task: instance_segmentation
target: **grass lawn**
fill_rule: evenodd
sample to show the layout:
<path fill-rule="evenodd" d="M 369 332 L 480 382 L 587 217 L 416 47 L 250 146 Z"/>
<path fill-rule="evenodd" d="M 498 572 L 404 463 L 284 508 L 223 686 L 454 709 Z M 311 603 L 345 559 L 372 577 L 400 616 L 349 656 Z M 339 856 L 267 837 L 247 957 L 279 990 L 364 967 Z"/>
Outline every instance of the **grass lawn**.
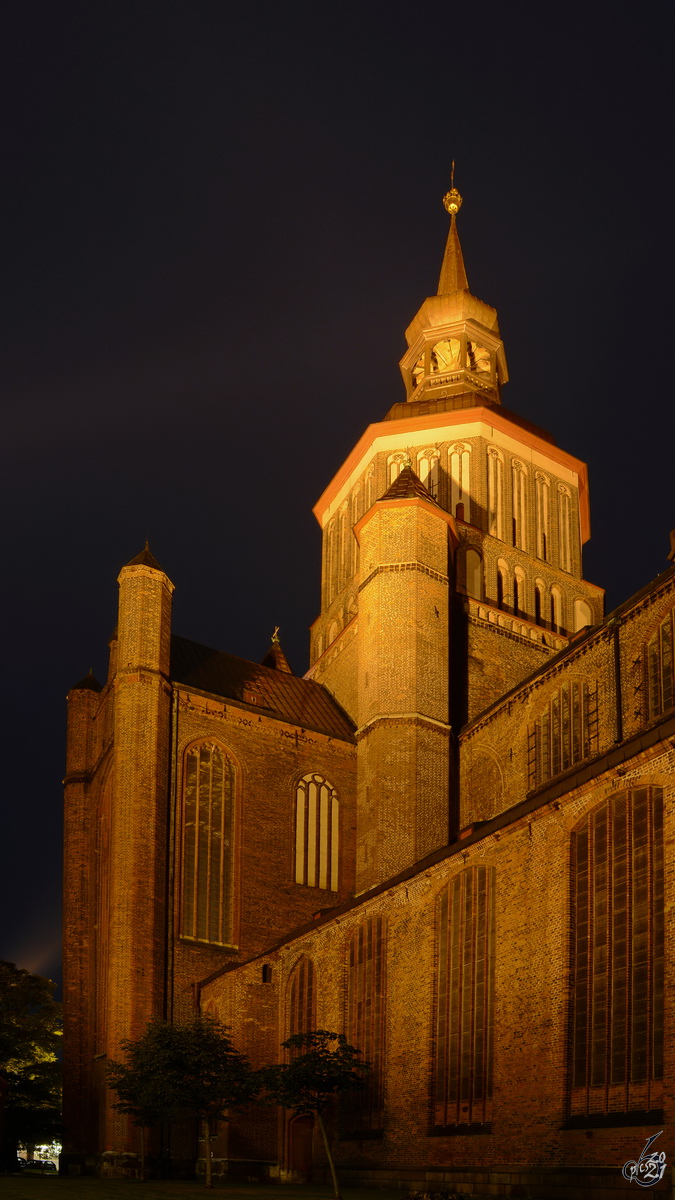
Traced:
<path fill-rule="evenodd" d="M 202 1200 L 209 1194 L 203 1186 L 196 1182 L 150 1181 L 143 1183 L 137 1180 L 101 1179 L 94 1177 L 61 1177 L 57 1175 L 13 1176 L 0 1176 L 0 1200 L 95 1200 L 188 1200 Z M 332 1200 L 332 1188 L 308 1185 L 302 1186 L 270 1184 L 225 1184 L 215 1186 L 213 1194 L 225 1200 Z M 389 1190 L 345 1188 L 343 1192 L 343 1200 L 401 1200 L 403 1193 Z"/>

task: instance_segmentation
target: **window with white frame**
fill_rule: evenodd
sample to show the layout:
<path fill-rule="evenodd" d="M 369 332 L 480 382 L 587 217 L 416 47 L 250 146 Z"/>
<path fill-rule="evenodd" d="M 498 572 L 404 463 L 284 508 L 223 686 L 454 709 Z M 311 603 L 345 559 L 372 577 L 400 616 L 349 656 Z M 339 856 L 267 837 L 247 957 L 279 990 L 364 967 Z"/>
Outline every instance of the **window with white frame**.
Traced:
<path fill-rule="evenodd" d="M 559 544 L 559 551 L 560 567 L 566 571 L 571 571 L 572 566 L 571 547 L 571 494 L 569 488 L 562 484 L 558 484 Z"/>
<path fill-rule="evenodd" d="M 440 453 L 436 448 L 430 448 L 419 452 L 417 456 L 417 473 L 419 478 L 425 485 L 434 499 L 438 499 L 439 465 L 439 461 Z"/>
<path fill-rule="evenodd" d="M 522 462 L 516 460 L 512 461 L 512 503 L 513 525 L 513 545 L 523 550 L 527 549 L 527 474 Z"/>

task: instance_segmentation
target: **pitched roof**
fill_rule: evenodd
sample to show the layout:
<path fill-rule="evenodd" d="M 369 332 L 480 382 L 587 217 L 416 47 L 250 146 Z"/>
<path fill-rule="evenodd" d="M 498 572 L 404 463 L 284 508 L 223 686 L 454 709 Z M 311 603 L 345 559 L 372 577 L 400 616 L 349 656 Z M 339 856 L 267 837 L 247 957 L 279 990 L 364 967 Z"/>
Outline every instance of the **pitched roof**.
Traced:
<path fill-rule="evenodd" d="M 88 674 L 71 688 L 72 691 L 79 690 L 90 690 L 96 692 L 102 692 L 102 686 L 95 677 L 91 668 Z"/>
<path fill-rule="evenodd" d="M 171 680 L 176 683 L 257 708 L 288 723 L 348 741 L 354 741 L 354 724 L 323 685 L 297 677 L 285 671 L 258 664 L 202 645 L 173 634 L 171 641 Z"/>
<path fill-rule="evenodd" d="M 262 665 L 286 673 L 293 674 L 292 669 L 280 644 L 278 638 L 273 637 L 272 642 L 262 661 Z"/>
<path fill-rule="evenodd" d="M 400 473 L 380 499 L 383 500 L 402 499 L 418 497 L 436 505 L 435 500 L 424 484 L 415 473 L 410 466 L 404 466 Z"/>
<path fill-rule="evenodd" d="M 163 571 L 161 567 L 150 550 L 148 541 L 146 538 L 145 546 L 143 550 L 126 564 L 126 566 L 137 565 L 146 565 L 159 571 Z"/>

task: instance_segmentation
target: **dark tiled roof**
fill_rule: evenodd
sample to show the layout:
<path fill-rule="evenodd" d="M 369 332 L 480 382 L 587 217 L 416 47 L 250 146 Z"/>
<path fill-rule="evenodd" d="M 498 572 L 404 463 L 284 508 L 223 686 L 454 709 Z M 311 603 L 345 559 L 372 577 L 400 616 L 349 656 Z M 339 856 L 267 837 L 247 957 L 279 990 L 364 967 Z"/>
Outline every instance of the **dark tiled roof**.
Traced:
<path fill-rule="evenodd" d="M 157 570 L 162 571 L 161 567 L 150 550 L 148 541 L 146 540 L 144 549 L 136 556 L 129 561 L 125 566 L 138 565 L 146 565 Z"/>
<path fill-rule="evenodd" d="M 70 690 L 91 690 L 95 692 L 102 692 L 102 686 L 95 677 L 91 668 L 89 672 L 84 678 L 74 685 Z"/>
<path fill-rule="evenodd" d="M 292 670 L 278 640 L 273 640 L 270 647 L 262 661 L 262 665 L 287 673 L 293 674 Z"/>
<path fill-rule="evenodd" d="M 174 682 L 227 699 L 251 705 L 294 725 L 315 730 L 343 740 L 353 741 L 354 726 L 346 714 L 323 686 L 313 681 L 300 678 L 281 670 L 266 667 L 173 635 L 171 641 L 171 677 Z"/>
<path fill-rule="evenodd" d="M 401 499 L 419 497 L 436 505 L 436 502 L 424 484 L 409 466 L 405 466 L 381 498 L 383 500 Z"/>

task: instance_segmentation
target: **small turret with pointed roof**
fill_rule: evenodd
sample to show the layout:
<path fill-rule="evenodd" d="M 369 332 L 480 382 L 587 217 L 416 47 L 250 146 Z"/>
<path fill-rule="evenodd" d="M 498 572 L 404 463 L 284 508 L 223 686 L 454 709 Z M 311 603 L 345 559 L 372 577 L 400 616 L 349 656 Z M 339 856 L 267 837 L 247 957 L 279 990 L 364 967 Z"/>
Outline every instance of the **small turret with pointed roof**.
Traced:
<path fill-rule="evenodd" d="M 146 537 L 144 549 L 124 566 L 145 565 L 162 572 L 162 568 L 150 550 L 148 539 Z"/>
<path fill-rule="evenodd" d="M 102 691 L 102 686 L 93 674 L 93 668 L 90 668 L 89 673 L 69 690 L 76 691 L 89 690 L 98 693 Z"/>
<path fill-rule="evenodd" d="M 425 485 L 413 470 L 410 461 L 408 459 L 399 474 L 380 499 L 384 501 L 388 500 L 418 497 L 437 506 L 436 501 Z"/>
<path fill-rule="evenodd" d="M 444 195 L 443 204 L 450 216 L 450 226 L 436 295 L 426 299 L 406 331 L 408 349 L 400 364 L 406 386 L 407 398 L 410 403 L 434 401 L 441 409 L 500 403 L 500 386 L 508 380 L 503 344 L 500 336 L 496 310 L 470 294 L 457 225 L 457 215 L 464 200 L 454 185 L 454 162 L 450 190 Z"/>
<path fill-rule="evenodd" d="M 261 665 L 287 673 L 294 674 L 280 644 L 279 637 L 279 627 L 275 625 L 271 640 L 271 644 L 261 663 Z"/>

